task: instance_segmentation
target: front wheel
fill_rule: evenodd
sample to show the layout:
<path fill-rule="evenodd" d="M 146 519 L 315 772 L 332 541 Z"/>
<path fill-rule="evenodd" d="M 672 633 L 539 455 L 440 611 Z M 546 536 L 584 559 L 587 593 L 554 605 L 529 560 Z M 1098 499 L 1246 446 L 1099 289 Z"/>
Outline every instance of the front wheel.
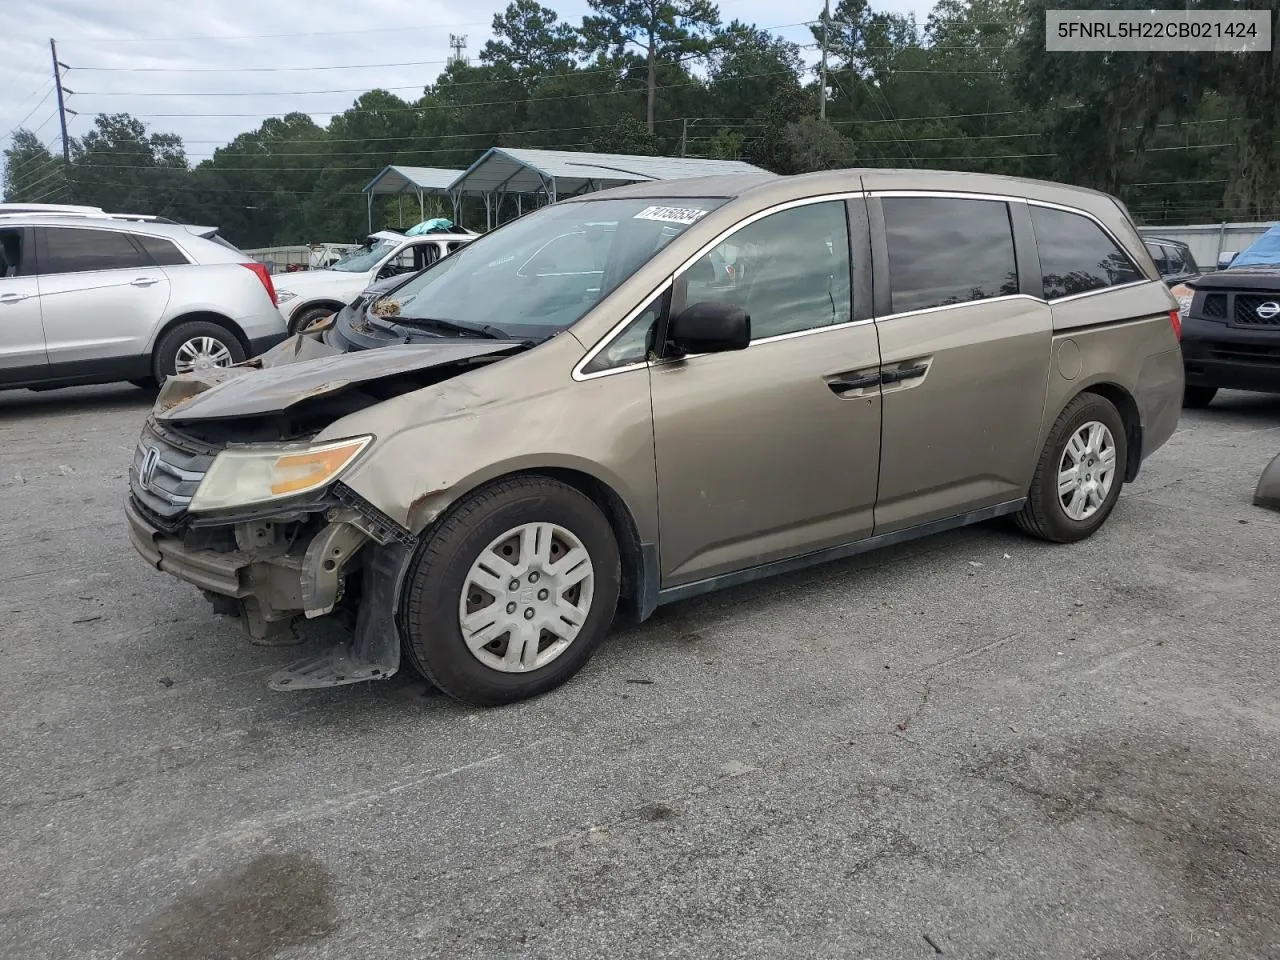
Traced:
<path fill-rule="evenodd" d="M 1015 517 L 1018 526 L 1031 536 L 1057 543 L 1072 543 L 1087 538 L 1103 525 L 1118 499 L 1127 465 L 1127 438 L 1122 418 L 1114 405 L 1103 396 L 1085 392 L 1073 399 L 1061 413 L 1050 432 L 1035 471 L 1026 505 Z"/>
<path fill-rule="evenodd" d="M 338 312 L 332 308 L 322 307 L 305 309 L 290 321 L 288 333 L 292 335 L 303 332 L 313 323 L 318 320 Z"/>
<path fill-rule="evenodd" d="M 616 609 L 620 580 L 619 550 L 611 528 L 600 508 L 580 491 L 547 477 L 519 477 L 499 482 L 468 497 L 454 509 L 424 543 L 408 574 L 403 614 L 407 660 L 441 690 L 459 700 L 484 706 L 510 703 L 544 693 L 567 681 L 585 664 L 608 631 Z"/>

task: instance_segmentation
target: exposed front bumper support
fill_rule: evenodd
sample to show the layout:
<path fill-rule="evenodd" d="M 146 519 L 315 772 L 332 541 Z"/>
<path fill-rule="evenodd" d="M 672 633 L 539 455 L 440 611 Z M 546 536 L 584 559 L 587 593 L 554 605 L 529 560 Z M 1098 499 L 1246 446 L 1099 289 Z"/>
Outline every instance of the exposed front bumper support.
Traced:
<path fill-rule="evenodd" d="M 320 688 L 388 678 L 398 671 L 401 659 L 401 640 L 396 618 L 402 584 L 413 553 L 412 546 L 394 542 L 384 546 L 370 546 L 364 554 L 362 592 L 355 631 L 350 642 L 333 647 L 315 656 L 302 659 L 271 675 L 267 683 L 271 689 L 282 691 Z"/>

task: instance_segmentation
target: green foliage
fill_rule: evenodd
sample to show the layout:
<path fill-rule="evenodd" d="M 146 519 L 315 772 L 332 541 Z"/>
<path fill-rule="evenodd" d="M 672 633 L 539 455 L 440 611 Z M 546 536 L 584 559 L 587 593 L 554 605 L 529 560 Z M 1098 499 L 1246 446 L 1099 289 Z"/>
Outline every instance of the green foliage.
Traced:
<path fill-rule="evenodd" d="M 879 0 L 838 0 L 828 23 L 827 122 L 819 122 L 818 70 L 796 45 L 739 19 L 723 25 L 711 0 L 590 0 L 590 14 L 575 28 L 535 0 L 514 0 L 493 20 L 493 33 L 475 65 L 453 63 L 413 98 L 371 89 L 323 126 L 298 112 L 270 118 L 190 168 L 180 139 L 123 114 L 97 116 L 92 130 L 71 142 L 71 168 L 31 132 L 19 129 L 4 152 L 4 195 L 13 201 L 90 203 L 121 211 L 158 214 L 219 226 L 241 246 L 357 239 L 367 230 L 364 186 L 386 163 L 462 169 L 493 145 L 746 160 L 788 174 L 851 165 L 970 170 L 1062 180 L 1116 192 L 1139 218 L 1162 224 L 1280 217 L 1280 43 L 1266 54 L 1044 54 L 1045 8 L 1096 7 L 1096 0 L 938 0 L 924 24 L 873 8 Z M 376 198 L 374 227 L 420 216 L 416 199 Z M 1238 7 L 1275 11 L 1275 0 L 1239 0 Z M 1182 9 L 1189 0 L 1154 0 L 1155 6 Z M 1218 8 L 1221 0 L 1191 0 L 1192 7 Z M 822 38 L 820 11 L 814 10 L 814 40 Z M 438 199 L 427 213 L 451 211 Z"/>

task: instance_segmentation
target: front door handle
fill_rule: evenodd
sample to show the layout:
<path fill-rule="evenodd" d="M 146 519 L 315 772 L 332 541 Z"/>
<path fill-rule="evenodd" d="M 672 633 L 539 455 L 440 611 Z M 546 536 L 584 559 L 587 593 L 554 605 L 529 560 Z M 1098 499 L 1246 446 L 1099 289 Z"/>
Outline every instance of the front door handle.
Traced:
<path fill-rule="evenodd" d="M 0 303 L 14 303 L 19 302 L 28 298 L 28 295 L 15 293 L 7 293 L 0 295 Z"/>
<path fill-rule="evenodd" d="M 923 376 L 927 370 L 927 364 L 921 364 L 919 365 L 886 371 L 882 373 L 882 382 L 886 384 L 895 383 Z"/>
<path fill-rule="evenodd" d="M 130 285 L 141 287 L 146 287 L 159 282 L 157 278 L 143 277 L 134 279 L 130 283 Z"/>
<path fill-rule="evenodd" d="M 875 386 L 881 383 L 882 377 L 879 370 L 864 374 L 838 374 L 826 381 L 829 388 L 835 393 L 840 394 L 854 390 L 863 389 Z"/>

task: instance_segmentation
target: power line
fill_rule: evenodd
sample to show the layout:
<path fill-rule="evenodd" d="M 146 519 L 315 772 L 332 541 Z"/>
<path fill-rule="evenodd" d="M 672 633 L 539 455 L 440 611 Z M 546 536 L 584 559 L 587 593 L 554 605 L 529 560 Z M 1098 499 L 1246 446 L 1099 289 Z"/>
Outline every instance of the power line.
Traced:
<path fill-rule="evenodd" d="M 77 72 L 176 73 L 232 73 L 263 72 L 268 73 L 287 72 L 322 71 L 358 69 L 385 69 L 416 66 L 441 65 L 449 63 L 447 59 L 412 61 L 385 63 L 337 65 L 320 65 L 289 67 L 118 67 L 76 66 L 71 68 Z"/>
<path fill-rule="evenodd" d="M 50 88 L 30 112 L 12 128 L 6 136 L 10 136 L 18 131 L 29 118 L 38 111 L 55 91 L 54 85 L 50 82 Z"/>

